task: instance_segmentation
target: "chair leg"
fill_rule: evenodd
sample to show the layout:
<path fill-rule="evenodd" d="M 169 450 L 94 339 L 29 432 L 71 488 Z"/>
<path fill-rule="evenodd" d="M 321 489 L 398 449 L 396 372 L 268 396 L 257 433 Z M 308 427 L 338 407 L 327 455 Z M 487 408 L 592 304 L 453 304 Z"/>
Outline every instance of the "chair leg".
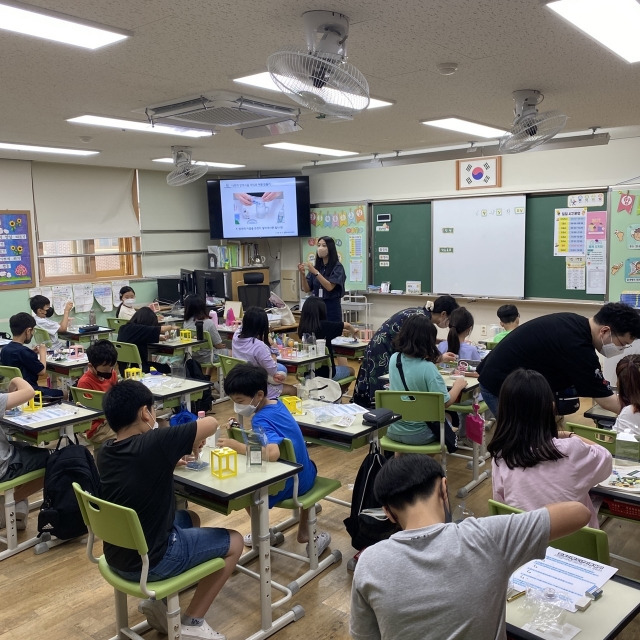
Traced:
<path fill-rule="evenodd" d="M 168 640 L 180 640 L 181 636 L 181 613 L 179 601 L 179 593 L 174 593 L 167 597 L 167 618 Z"/>
<path fill-rule="evenodd" d="M 12 550 L 16 548 L 18 544 L 17 533 L 17 519 L 15 507 L 14 489 L 12 488 L 5 491 L 4 496 L 4 506 L 6 526 L 7 549 Z"/>
<path fill-rule="evenodd" d="M 114 588 L 115 604 L 116 637 L 120 639 L 125 640 L 128 636 L 121 630 L 128 628 L 128 614 L 127 597 L 126 593 L 120 591 Z"/>
<path fill-rule="evenodd" d="M 317 530 L 316 527 L 317 521 L 315 505 L 312 505 L 308 511 L 308 521 L 307 525 L 309 540 L 309 562 L 311 570 L 316 570 L 318 567 L 318 551 L 316 537 Z"/>

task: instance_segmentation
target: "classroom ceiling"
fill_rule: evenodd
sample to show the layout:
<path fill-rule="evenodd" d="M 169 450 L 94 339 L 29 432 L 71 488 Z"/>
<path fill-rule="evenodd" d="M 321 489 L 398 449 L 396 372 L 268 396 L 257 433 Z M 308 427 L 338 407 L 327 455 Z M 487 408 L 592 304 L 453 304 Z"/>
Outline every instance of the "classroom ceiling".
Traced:
<path fill-rule="evenodd" d="M 151 159 L 170 155 L 170 145 L 192 145 L 196 159 L 243 164 L 251 171 L 298 171 L 321 157 L 310 154 L 263 148 L 264 143 L 283 141 L 356 151 L 364 155 L 431 148 L 469 142 L 471 136 L 420 125 L 420 120 L 453 115 L 508 129 L 513 119 L 512 90 L 539 89 L 546 97 L 539 110 L 559 109 L 570 116 L 566 131 L 584 131 L 596 126 L 611 132 L 612 138 L 640 136 L 640 64 L 630 65 L 567 24 L 537 0 L 331 0 L 323 2 L 298 0 L 35 0 L 30 4 L 133 32 L 129 40 L 91 51 L 0 30 L 1 90 L 0 95 L 0 141 L 99 150 L 101 154 L 79 161 L 84 164 L 170 171 L 170 166 L 154 163 Z M 140 108 L 213 90 L 224 90 L 289 104 L 283 95 L 234 83 L 236 77 L 265 71 L 268 54 L 289 45 L 305 46 L 302 12 L 326 8 L 349 16 L 348 58 L 368 79 L 371 96 L 395 102 L 393 106 L 363 112 L 352 121 L 330 123 L 307 111 L 299 118 L 303 131 L 249 141 L 228 127 L 212 138 L 194 139 L 69 124 L 65 119 L 86 114 L 143 120 Z M 78 159 L 0 150 L 0 157 L 78 163 Z M 436 64 L 455 61 L 460 67 L 453 76 L 439 75 Z"/>

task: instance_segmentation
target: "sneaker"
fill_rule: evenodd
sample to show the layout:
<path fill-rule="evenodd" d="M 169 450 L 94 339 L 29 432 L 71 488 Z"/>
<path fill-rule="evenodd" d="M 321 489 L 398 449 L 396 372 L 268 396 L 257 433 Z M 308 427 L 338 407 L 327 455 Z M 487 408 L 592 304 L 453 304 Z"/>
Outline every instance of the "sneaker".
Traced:
<path fill-rule="evenodd" d="M 166 635 L 168 634 L 167 611 L 167 605 L 161 600 L 144 599 L 138 605 L 138 611 L 145 616 L 150 626 L 161 633 Z"/>
<path fill-rule="evenodd" d="M 29 511 L 29 507 L 28 500 L 23 500 L 15 504 L 16 520 L 16 526 L 17 530 L 25 530 L 27 527 L 27 522 Z"/>
<path fill-rule="evenodd" d="M 212 629 L 205 620 L 202 625 L 189 625 L 181 624 L 181 637 L 187 639 L 210 640 L 226 640 L 226 636 Z"/>
<path fill-rule="evenodd" d="M 243 537 L 244 545 L 248 547 L 252 547 L 252 536 L 250 532 Z M 274 532 L 270 530 L 270 546 L 277 546 L 278 542 L 278 538 Z"/>
<path fill-rule="evenodd" d="M 317 546 L 318 556 L 319 558 L 329 545 L 331 541 L 331 535 L 327 532 L 319 532 L 315 539 Z M 308 557 L 310 556 L 310 552 L 309 543 L 307 543 L 306 548 L 306 552 Z"/>

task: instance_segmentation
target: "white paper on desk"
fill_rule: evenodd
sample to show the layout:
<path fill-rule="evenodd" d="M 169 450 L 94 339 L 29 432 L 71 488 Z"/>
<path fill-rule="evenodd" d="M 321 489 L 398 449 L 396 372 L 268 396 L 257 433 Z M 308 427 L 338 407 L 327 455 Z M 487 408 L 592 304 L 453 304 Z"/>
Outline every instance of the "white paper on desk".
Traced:
<path fill-rule="evenodd" d="M 73 297 L 75 309 L 76 312 L 86 312 L 90 311 L 93 305 L 93 287 L 91 283 L 80 283 L 72 285 L 73 289 Z"/>
<path fill-rule="evenodd" d="M 76 412 L 65 408 L 55 407 L 49 407 L 30 412 L 24 412 L 15 416 L 6 416 L 16 423 L 24 425 L 32 425 L 36 426 L 39 423 L 49 420 L 64 418 L 72 415 Z"/>
<path fill-rule="evenodd" d="M 586 591 L 594 585 L 600 588 L 617 572 L 617 568 L 584 558 L 549 546 L 544 559 L 536 559 L 519 568 L 511 577 L 515 589 L 522 590 L 529 588 L 535 588 L 541 590 L 550 587 L 554 588 L 568 598 L 570 603 L 566 609 L 572 612 L 576 611 L 575 601 L 584 596 Z"/>
<path fill-rule="evenodd" d="M 581 630 L 580 628 L 567 623 L 564 624 L 560 634 L 554 631 L 552 632 L 545 632 L 540 630 L 531 623 L 526 623 L 520 628 L 533 634 L 537 637 L 543 638 L 545 640 L 570 640 L 576 636 Z"/>
<path fill-rule="evenodd" d="M 344 336 L 341 336 L 337 337 L 332 340 L 332 344 L 337 345 L 353 345 L 358 343 L 358 340 L 350 337 Z"/>
<path fill-rule="evenodd" d="M 111 285 L 107 283 L 93 283 L 93 295 L 104 312 L 109 312 L 113 310 L 113 302 Z"/>
<path fill-rule="evenodd" d="M 63 315 L 65 306 L 69 301 L 73 302 L 74 299 L 72 285 L 57 285 L 52 287 L 52 296 L 50 300 L 56 314 Z"/>
<path fill-rule="evenodd" d="M 319 414 L 323 414 L 331 416 L 331 418 L 339 419 L 345 416 L 357 416 L 355 415 L 366 413 L 367 410 L 353 403 L 347 404 L 342 404 L 324 403 L 323 405 L 306 408 L 303 402 L 303 407 L 311 413 L 315 418 Z"/>

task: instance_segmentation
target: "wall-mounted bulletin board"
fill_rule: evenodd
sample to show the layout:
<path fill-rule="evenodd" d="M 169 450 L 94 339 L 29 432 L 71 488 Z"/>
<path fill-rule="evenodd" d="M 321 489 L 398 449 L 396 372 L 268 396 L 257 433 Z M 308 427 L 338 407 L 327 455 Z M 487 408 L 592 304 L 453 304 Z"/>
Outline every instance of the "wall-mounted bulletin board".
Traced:
<path fill-rule="evenodd" d="M 15 289 L 32 287 L 35 281 L 34 268 L 34 253 L 31 240 L 30 212 L 26 210 L 5 210 L 0 212 L 0 289 L 10 288 Z"/>
<path fill-rule="evenodd" d="M 610 201 L 609 280 L 608 299 L 613 302 L 619 301 L 627 303 L 640 309 L 640 188 L 637 184 L 631 187 L 612 187 L 609 193 Z"/>
<path fill-rule="evenodd" d="M 312 237 L 301 240 L 301 255 L 304 262 L 315 261 L 317 238 L 324 236 L 331 236 L 335 241 L 339 259 L 345 270 L 346 276 L 345 291 L 352 291 L 366 290 L 368 274 L 368 206 L 366 202 L 325 206 L 321 205 L 313 205 L 310 212 Z"/>
<path fill-rule="evenodd" d="M 559 194 L 535 194 L 527 196 L 525 259 L 525 298 L 542 298 L 603 301 L 606 284 L 606 246 L 607 194 L 602 192 L 588 193 L 575 192 Z M 581 243 L 584 248 L 582 256 L 577 255 L 576 245 Z M 567 214 L 585 210 L 584 216 Z M 604 273 L 600 270 L 604 264 Z"/>

